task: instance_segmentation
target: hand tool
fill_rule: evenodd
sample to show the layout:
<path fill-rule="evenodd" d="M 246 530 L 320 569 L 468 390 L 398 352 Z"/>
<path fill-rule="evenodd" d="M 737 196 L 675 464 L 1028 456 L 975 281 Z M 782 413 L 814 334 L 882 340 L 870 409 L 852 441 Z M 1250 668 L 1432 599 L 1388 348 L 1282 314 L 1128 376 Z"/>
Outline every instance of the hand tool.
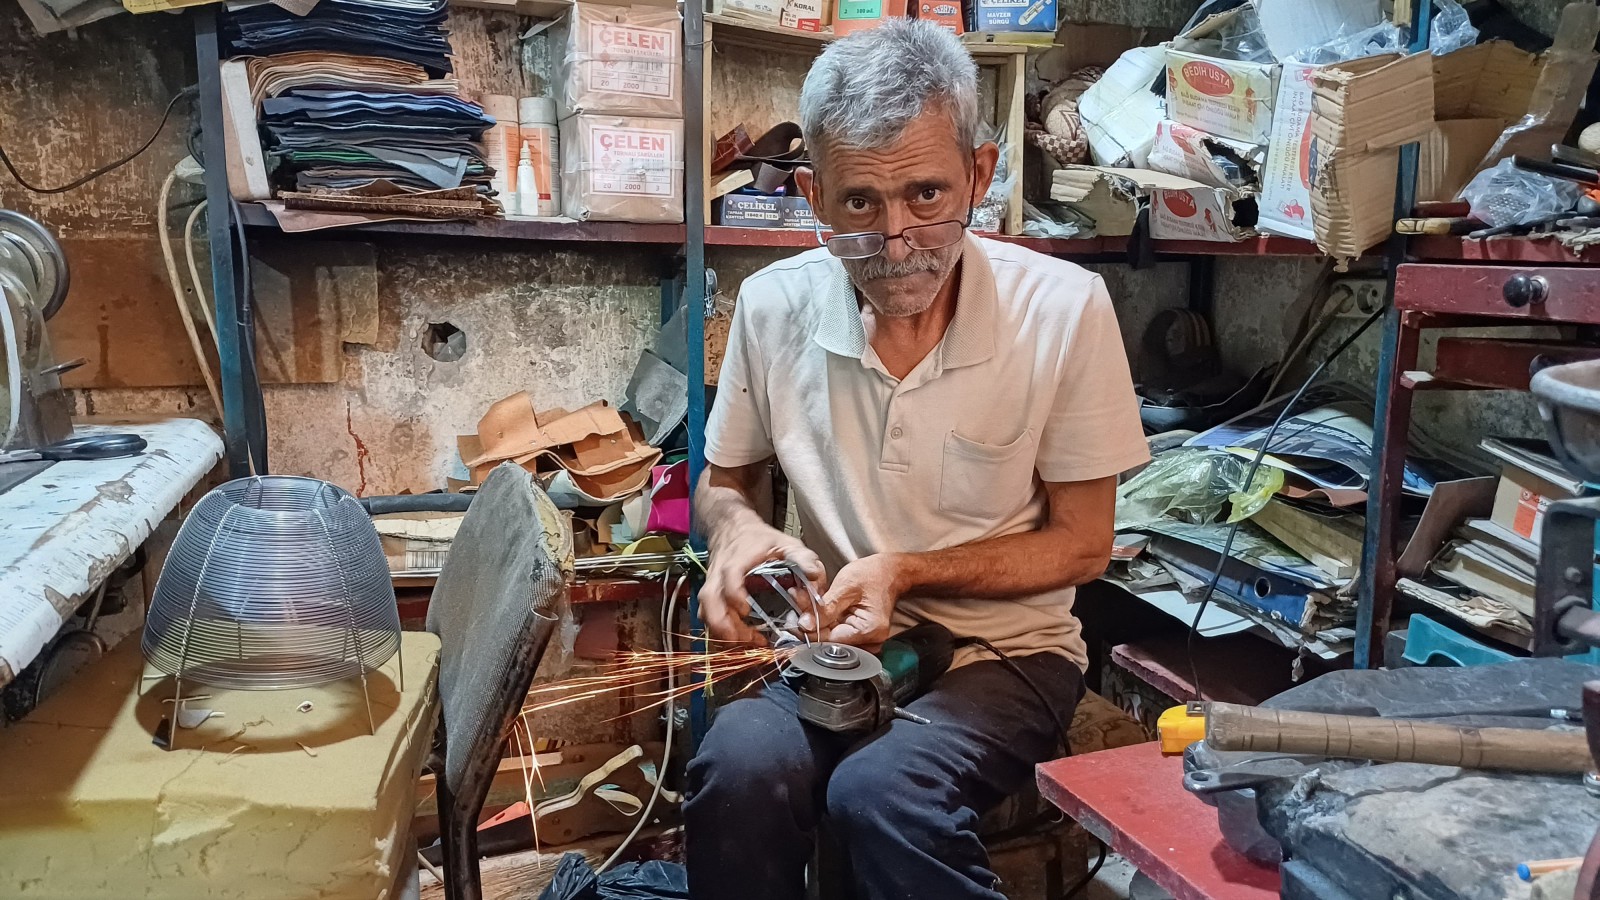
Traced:
<path fill-rule="evenodd" d="M 923 623 L 889 638 L 877 657 L 861 648 L 824 641 L 798 648 L 787 664 L 783 677 L 795 690 L 799 699 L 797 712 L 802 720 L 835 733 L 873 731 L 896 718 L 927 725 L 929 721 L 900 707 L 926 691 L 949 667 L 953 657 L 955 641 L 948 629 L 936 623 Z"/>
<path fill-rule="evenodd" d="M 0 453 L 0 464 L 38 460 L 60 461 L 71 460 L 97 460 L 137 455 L 147 447 L 146 439 L 132 433 L 114 433 L 112 434 L 84 435 L 70 438 L 37 448 L 16 450 Z"/>
<path fill-rule="evenodd" d="M 1428 235 L 1465 235 L 1482 226 L 1480 221 L 1467 217 L 1429 217 L 1425 218 L 1408 218 L 1397 220 L 1395 231 L 1401 234 Z"/>

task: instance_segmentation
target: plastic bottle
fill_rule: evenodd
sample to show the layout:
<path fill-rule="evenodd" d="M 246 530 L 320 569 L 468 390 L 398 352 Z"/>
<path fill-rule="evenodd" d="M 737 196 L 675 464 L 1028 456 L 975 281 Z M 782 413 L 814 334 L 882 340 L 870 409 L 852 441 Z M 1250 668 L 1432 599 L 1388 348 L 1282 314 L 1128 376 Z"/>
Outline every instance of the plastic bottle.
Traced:
<path fill-rule="evenodd" d="M 524 216 L 538 216 L 543 214 L 541 207 L 539 181 L 531 157 L 528 143 L 523 142 L 517 173 L 517 183 L 518 205 Z"/>
<path fill-rule="evenodd" d="M 558 216 L 561 211 L 558 114 L 556 100 L 548 97 L 521 98 L 519 105 L 519 131 L 524 145 L 530 152 L 531 160 L 539 186 L 538 212 L 524 206 L 523 215 Z"/>

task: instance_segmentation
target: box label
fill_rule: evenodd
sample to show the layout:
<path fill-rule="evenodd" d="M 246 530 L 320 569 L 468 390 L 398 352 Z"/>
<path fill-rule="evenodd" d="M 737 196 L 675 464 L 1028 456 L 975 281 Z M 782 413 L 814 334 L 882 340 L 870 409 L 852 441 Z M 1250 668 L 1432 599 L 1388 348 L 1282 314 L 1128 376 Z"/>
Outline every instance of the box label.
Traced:
<path fill-rule="evenodd" d="M 671 131 L 648 129 L 595 127 L 590 136 L 590 189 L 593 193 L 632 196 L 673 197 L 675 149 L 674 135 Z"/>
<path fill-rule="evenodd" d="M 883 14 L 883 0 L 839 0 L 837 10 L 837 19 L 852 21 L 857 20 L 869 20 L 881 18 Z"/>
<path fill-rule="evenodd" d="M 1234 242 L 1239 240 L 1240 229 L 1233 225 L 1228 194 L 1224 189 L 1198 188 L 1193 190 L 1152 190 L 1150 220 L 1152 237 L 1165 240 L 1191 240 L 1221 242 Z"/>
<path fill-rule="evenodd" d="M 1266 162 L 1262 172 L 1262 189 L 1258 228 L 1279 235 L 1310 240 L 1315 238 L 1311 209 L 1311 190 L 1315 180 L 1318 158 L 1311 125 L 1314 65 L 1286 62 L 1281 73 Z"/>
<path fill-rule="evenodd" d="M 1277 66 L 1196 57 L 1180 52 L 1169 53 L 1167 102 L 1169 118 L 1208 133 L 1253 144 L 1265 143 L 1269 138 L 1276 92 Z"/>
<path fill-rule="evenodd" d="M 1527 489 L 1521 489 L 1513 521 L 1513 531 L 1525 538 L 1532 540 L 1539 536 L 1540 526 L 1551 501 L 1547 498 Z"/>
<path fill-rule="evenodd" d="M 974 0 L 976 31 L 1013 32 L 1034 32 L 1045 31 L 1054 32 L 1056 28 L 1057 8 L 1056 0 Z"/>
<path fill-rule="evenodd" d="M 677 32 L 669 29 L 652 28 L 606 22 L 590 22 L 590 44 L 593 49 L 593 57 L 585 67 L 590 89 L 594 91 L 669 99 L 675 96 L 677 79 L 673 63 L 677 55 Z"/>

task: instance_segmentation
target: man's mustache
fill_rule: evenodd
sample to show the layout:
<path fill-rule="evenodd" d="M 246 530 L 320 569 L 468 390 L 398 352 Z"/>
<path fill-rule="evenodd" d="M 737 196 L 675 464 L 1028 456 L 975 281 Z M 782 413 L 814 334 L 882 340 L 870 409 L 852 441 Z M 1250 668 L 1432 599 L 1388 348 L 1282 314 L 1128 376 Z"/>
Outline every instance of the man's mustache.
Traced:
<path fill-rule="evenodd" d="M 854 274 L 860 281 L 900 278 L 926 273 L 937 273 L 945 269 L 945 263 L 939 254 L 933 251 L 913 251 L 904 259 L 898 262 L 892 261 L 882 254 L 863 260 L 853 261 Z"/>

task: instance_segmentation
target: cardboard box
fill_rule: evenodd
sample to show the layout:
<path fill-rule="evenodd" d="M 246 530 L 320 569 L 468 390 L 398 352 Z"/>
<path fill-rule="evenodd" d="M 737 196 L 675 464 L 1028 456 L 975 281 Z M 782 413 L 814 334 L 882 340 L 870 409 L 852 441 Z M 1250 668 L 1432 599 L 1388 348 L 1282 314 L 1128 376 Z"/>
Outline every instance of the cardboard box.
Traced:
<path fill-rule="evenodd" d="M 683 113 L 683 99 L 680 86 L 683 57 L 681 20 L 676 10 L 641 5 L 615 6 L 577 2 L 552 31 L 556 92 L 562 118 L 599 113 L 679 119 Z"/>
<path fill-rule="evenodd" d="M 1422 201 L 1450 201 L 1484 167 L 1485 159 L 1507 126 L 1522 119 L 1529 111 L 1533 90 L 1543 69 L 1542 59 L 1503 41 L 1492 41 L 1433 58 L 1436 127 L 1421 142 L 1417 200 Z"/>
<path fill-rule="evenodd" d="M 1174 49 L 1168 51 L 1167 114 L 1171 119 L 1218 136 L 1253 143 L 1265 143 L 1269 140 L 1280 67 L 1276 64 L 1251 63 L 1220 59 Z"/>
<path fill-rule="evenodd" d="M 762 24 L 773 25 L 781 24 L 785 4 L 780 0 L 721 0 L 720 7 L 716 10 L 718 14 Z"/>
<path fill-rule="evenodd" d="M 781 13 L 780 26 L 808 32 L 820 32 L 832 22 L 832 4 L 827 0 L 786 0 Z"/>
<path fill-rule="evenodd" d="M 1235 191 L 1221 189 L 1172 174 L 1144 169 L 1079 166 L 1068 166 L 1054 172 L 1051 198 L 1067 205 L 1095 222 L 1095 234 L 1108 237 L 1130 235 L 1136 225 L 1142 200 L 1149 198 L 1151 236 L 1162 239 L 1234 242 L 1250 235 L 1256 212 L 1254 198 Z"/>
<path fill-rule="evenodd" d="M 909 14 L 907 0 L 826 0 L 833 4 L 834 34 L 841 37 L 857 31 L 870 29 L 886 19 L 903 18 Z"/>
<path fill-rule="evenodd" d="M 1313 71 L 1312 156 L 1315 170 L 1311 201 L 1312 219 L 1319 248 L 1341 262 L 1357 257 L 1392 233 L 1394 193 L 1400 145 L 1424 139 L 1433 130 L 1434 104 L 1432 55 L 1422 53 L 1405 56 L 1385 55 L 1323 66 Z"/>
<path fill-rule="evenodd" d="M 1054 34 L 1057 27 L 1057 0 L 967 0 L 968 19 L 967 30 L 974 32 L 1037 32 Z"/>
<path fill-rule="evenodd" d="M 1293 62 L 1282 65 L 1260 195 L 1258 229 L 1269 233 L 1307 240 L 1315 239 L 1311 208 L 1311 191 L 1317 167 L 1311 125 L 1314 74 L 1317 66 Z"/>
<path fill-rule="evenodd" d="M 1512 465 L 1506 465 L 1502 470 L 1500 481 L 1496 491 L 1493 509 L 1490 517 L 1492 522 L 1522 537 L 1537 543 L 1541 540 L 1543 523 L 1549 506 L 1552 502 L 1573 498 L 1574 493 L 1533 473 Z"/>
<path fill-rule="evenodd" d="M 804 197 L 743 194 L 732 193 L 724 196 L 718 200 L 717 225 L 752 228 L 799 228 L 808 230 L 814 228 L 814 217 L 810 206 Z"/>
<path fill-rule="evenodd" d="M 1185 189 L 1157 189 L 1150 193 L 1150 234 L 1157 240 L 1189 240 L 1232 243 L 1253 236 L 1257 213 L 1256 198 L 1233 190 L 1212 187 L 1195 182 L 1193 186 Z"/>
<path fill-rule="evenodd" d="M 915 6 L 915 18 L 932 21 L 958 35 L 964 34 L 964 18 L 960 0 L 921 0 Z"/>
<path fill-rule="evenodd" d="M 581 221 L 682 222 L 684 209 L 683 124 L 681 120 L 604 116 L 575 116 L 560 123 L 563 215 Z"/>
<path fill-rule="evenodd" d="M 1101 166 L 1145 167 L 1157 127 L 1165 117 L 1163 100 L 1150 89 L 1166 68 L 1166 51 L 1159 47 L 1138 47 L 1125 52 L 1079 99 L 1079 112 L 1094 162 Z"/>
<path fill-rule="evenodd" d="M 1204 43 L 1254 7 L 1245 5 L 1208 17 L 1193 28 L 1179 35 L 1167 47 L 1167 71 L 1166 118 L 1214 135 L 1255 144 L 1265 144 L 1269 139 L 1280 66 L 1275 62 L 1248 62 L 1211 57 L 1200 52 Z"/>
<path fill-rule="evenodd" d="M 1155 141 L 1147 162 L 1149 168 L 1190 179 L 1214 187 L 1237 190 L 1259 189 L 1262 166 L 1266 156 L 1266 145 L 1252 145 L 1217 137 L 1169 120 L 1163 120 L 1158 126 Z"/>

